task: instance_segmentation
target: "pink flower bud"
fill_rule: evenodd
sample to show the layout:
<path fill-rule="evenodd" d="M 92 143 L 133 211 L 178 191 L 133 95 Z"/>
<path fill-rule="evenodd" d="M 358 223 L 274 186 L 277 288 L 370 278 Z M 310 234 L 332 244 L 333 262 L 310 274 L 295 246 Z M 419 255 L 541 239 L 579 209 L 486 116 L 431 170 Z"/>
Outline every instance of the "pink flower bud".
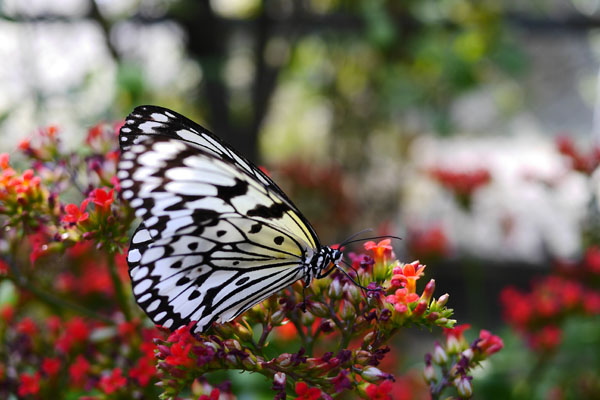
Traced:
<path fill-rule="evenodd" d="M 469 377 L 465 376 L 461 376 L 463 377 L 456 378 L 454 382 L 454 385 L 456 388 L 460 397 L 465 398 L 469 398 L 472 396 L 473 392 L 471 383 Z"/>
<path fill-rule="evenodd" d="M 285 312 L 281 310 L 279 310 L 277 311 L 271 315 L 271 324 L 276 326 L 281 324 L 285 318 Z"/>
<path fill-rule="evenodd" d="M 347 300 L 348 299 L 349 300 L 354 304 L 359 304 L 364 300 L 363 295 L 359 289 L 358 287 L 353 284 L 346 283 L 343 287 L 343 291 L 345 292 Z"/>
<path fill-rule="evenodd" d="M 308 306 L 308 310 L 313 314 L 318 317 L 328 317 L 330 314 L 329 309 L 325 304 L 318 302 L 310 302 Z"/>
<path fill-rule="evenodd" d="M 376 337 L 376 333 L 373 331 L 371 331 L 364 336 L 363 341 L 364 345 L 368 345 L 372 343 L 375 339 Z"/>
<path fill-rule="evenodd" d="M 329 292 L 328 293 L 330 298 L 337 300 L 341 298 L 343 294 L 343 289 L 341 284 L 339 280 L 338 279 L 334 279 L 331 283 L 329 288 Z"/>
<path fill-rule="evenodd" d="M 416 317 L 421 316 L 427 309 L 428 302 L 425 300 L 419 300 L 419 302 L 413 311 L 412 315 Z"/>
<path fill-rule="evenodd" d="M 431 299 L 435 288 L 435 280 L 431 279 L 427 284 L 421 296 L 421 301 L 425 300 L 428 305 Z"/>
<path fill-rule="evenodd" d="M 449 294 L 447 293 L 441 296 L 440 296 L 436 302 L 436 306 L 441 308 L 442 307 L 446 304 L 449 298 Z"/>
<path fill-rule="evenodd" d="M 356 313 L 353 306 L 352 305 L 349 301 L 342 300 L 340 308 L 340 314 L 342 318 L 342 319 L 347 321 L 352 319 L 356 314 Z"/>
<path fill-rule="evenodd" d="M 425 381 L 428 383 L 436 382 L 437 379 L 435 374 L 435 370 L 432 364 L 430 363 L 424 367 L 424 369 L 423 373 Z"/>
<path fill-rule="evenodd" d="M 383 372 L 377 368 L 372 366 L 367 366 L 362 370 L 361 375 L 363 379 L 364 379 L 368 382 L 375 383 L 380 381 L 384 379 L 388 379 L 392 376 Z"/>
<path fill-rule="evenodd" d="M 432 359 L 437 365 L 441 365 L 445 364 L 448 360 L 448 357 L 445 351 L 441 345 L 436 340 L 433 354 Z"/>
<path fill-rule="evenodd" d="M 284 368 L 290 366 L 292 362 L 292 355 L 288 353 L 284 353 L 277 357 L 276 361 L 278 365 Z"/>
<path fill-rule="evenodd" d="M 371 360 L 372 356 L 372 355 L 369 351 L 363 350 L 357 350 L 355 358 L 355 362 L 361 365 L 366 365 Z"/>

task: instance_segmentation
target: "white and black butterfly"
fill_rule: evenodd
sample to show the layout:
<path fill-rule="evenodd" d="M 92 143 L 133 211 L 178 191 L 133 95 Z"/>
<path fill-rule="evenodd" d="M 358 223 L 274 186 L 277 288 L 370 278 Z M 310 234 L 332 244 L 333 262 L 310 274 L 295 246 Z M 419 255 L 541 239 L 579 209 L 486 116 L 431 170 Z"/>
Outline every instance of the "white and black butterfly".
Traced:
<path fill-rule="evenodd" d="M 222 323 L 232 320 L 259 302 L 300 279 L 307 285 L 314 279 L 325 276 L 342 260 L 342 252 L 321 244 L 311 225 L 279 187 L 257 167 L 206 129 L 173 111 L 155 106 L 139 106 L 129 115 L 120 131 L 121 158 L 118 166 L 121 194 L 142 221 L 132 238 L 127 258 L 134 296 L 141 307 L 155 323 L 171 329 L 196 321 L 195 332 L 204 332 L 213 322 Z"/>

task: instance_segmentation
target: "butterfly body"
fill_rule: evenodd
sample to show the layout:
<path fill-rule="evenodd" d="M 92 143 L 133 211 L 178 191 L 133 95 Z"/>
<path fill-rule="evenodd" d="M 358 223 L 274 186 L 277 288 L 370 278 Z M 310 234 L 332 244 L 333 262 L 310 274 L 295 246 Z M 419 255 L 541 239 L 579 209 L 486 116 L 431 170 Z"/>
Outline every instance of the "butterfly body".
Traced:
<path fill-rule="evenodd" d="M 130 114 L 120 132 L 121 157 L 117 174 L 121 184 L 121 195 L 134 209 L 141 222 L 132 237 L 127 258 L 134 296 L 139 304 L 154 322 L 172 329 L 196 321 L 195 332 L 205 331 L 214 322 L 221 323 L 229 321 L 276 292 L 301 279 L 308 285 L 312 279 L 326 276 L 330 265 L 337 265 L 343 254 L 337 249 L 321 245 L 311 225 L 286 195 L 264 172 L 204 128 L 170 110 L 154 106 L 139 106 Z"/>

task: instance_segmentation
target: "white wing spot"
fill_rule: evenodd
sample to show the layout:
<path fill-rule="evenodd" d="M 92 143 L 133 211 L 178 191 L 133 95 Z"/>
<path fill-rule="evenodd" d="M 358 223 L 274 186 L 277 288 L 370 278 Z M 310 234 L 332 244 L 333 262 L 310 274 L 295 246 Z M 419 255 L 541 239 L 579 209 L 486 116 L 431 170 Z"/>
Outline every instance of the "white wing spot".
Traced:
<path fill-rule="evenodd" d="M 168 117 L 166 115 L 158 113 L 152 113 L 151 116 L 154 120 L 162 122 L 166 122 L 168 121 Z"/>
<path fill-rule="evenodd" d="M 145 279 L 134 286 L 133 290 L 136 295 L 140 294 L 144 292 L 150 287 L 152 283 L 152 279 Z"/>
<path fill-rule="evenodd" d="M 129 262 L 138 262 L 141 258 L 141 254 L 139 250 L 137 249 L 133 249 L 128 252 L 128 256 L 127 258 Z"/>

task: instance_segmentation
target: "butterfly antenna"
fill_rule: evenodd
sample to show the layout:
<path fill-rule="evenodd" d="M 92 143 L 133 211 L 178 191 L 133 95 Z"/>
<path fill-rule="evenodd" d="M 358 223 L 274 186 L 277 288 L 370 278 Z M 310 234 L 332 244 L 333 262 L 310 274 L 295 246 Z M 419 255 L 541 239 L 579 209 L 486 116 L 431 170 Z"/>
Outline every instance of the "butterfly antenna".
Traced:
<path fill-rule="evenodd" d="M 336 263 L 335 267 L 340 271 L 355 285 L 364 290 L 368 291 L 372 291 L 375 289 L 370 289 L 361 285 L 355 280 L 342 268 L 338 265 Z M 342 260 L 347 266 L 348 264 L 348 263 Z M 353 270 L 355 269 L 350 266 Z M 357 276 L 358 278 L 358 273 Z"/>
<path fill-rule="evenodd" d="M 402 238 L 396 236 L 390 235 L 382 235 L 380 236 L 367 237 L 353 240 L 350 240 L 343 243 L 344 246 L 348 244 L 367 240 L 375 240 L 387 238 L 402 240 Z M 340 247 L 342 246 L 341 244 Z"/>
<path fill-rule="evenodd" d="M 360 278 L 358 272 L 351 264 L 344 260 L 341 260 L 344 264 L 353 270 L 356 274 L 357 279 L 358 283 L 353 280 L 350 278 L 355 285 L 361 288 L 362 292 L 366 297 L 367 295 L 366 291 L 371 290 L 369 289 L 364 287 L 360 282 Z M 345 274 L 349 277 L 349 275 L 344 270 L 340 268 Z"/>
<path fill-rule="evenodd" d="M 352 239 L 353 239 L 362 234 L 366 232 L 370 232 L 374 230 L 370 228 L 366 228 L 368 229 L 365 229 L 353 234 L 347 238 L 343 240 L 339 246 L 340 248 L 349 243 L 351 243 Z"/>

